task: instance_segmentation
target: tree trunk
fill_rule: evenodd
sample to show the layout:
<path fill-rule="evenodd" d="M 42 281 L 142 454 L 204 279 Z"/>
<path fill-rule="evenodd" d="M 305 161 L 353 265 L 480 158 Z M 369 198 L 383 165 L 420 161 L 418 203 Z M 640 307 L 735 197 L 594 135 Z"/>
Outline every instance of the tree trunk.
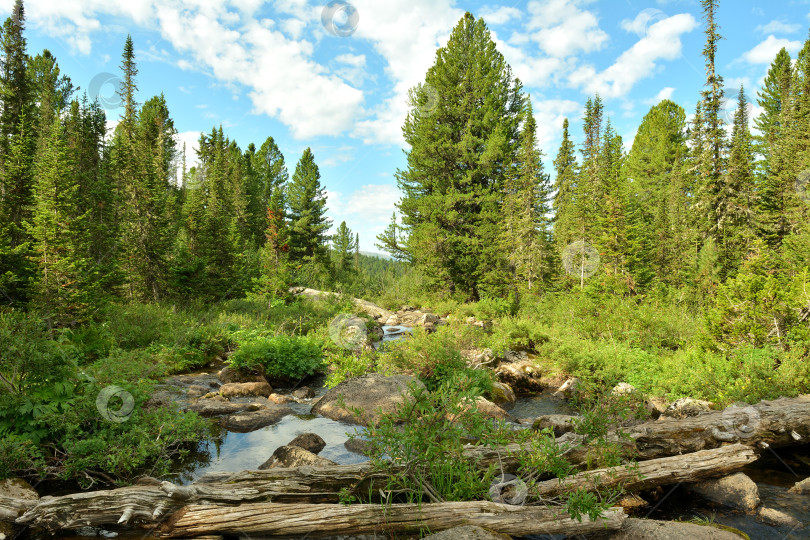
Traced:
<path fill-rule="evenodd" d="M 202 505 L 187 506 L 172 516 L 163 527 L 164 533 L 171 537 L 195 537 L 212 534 L 289 536 L 314 538 L 327 536 L 381 533 L 386 534 L 417 534 L 421 531 L 437 531 L 465 525 L 475 525 L 508 535 L 562 534 L 571 535 L 619 529 L 626 517 L 622 509 L 613 507 L 602 518 L 592 521 L 584 516 L 581 522 L 571 519 L 565 511 L 542 507 L 526 507 L 505 505 L 491 502 L 450 502 L 433 504 L 403 504 L 381 505 L 377 504 L 325 505 L 264 503 L 225 507 Z"/>

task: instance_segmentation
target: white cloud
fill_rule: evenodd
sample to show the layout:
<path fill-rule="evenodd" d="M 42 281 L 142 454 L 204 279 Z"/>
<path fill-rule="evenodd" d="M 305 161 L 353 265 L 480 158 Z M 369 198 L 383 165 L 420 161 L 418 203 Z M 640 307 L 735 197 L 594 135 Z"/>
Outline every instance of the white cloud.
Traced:
<path fill-rule="evenodd" d="M 743 54 L 740 59 L 751 64 L 770 64 L 782 48 L 786 48 L 789 52 L 794 53 L 798 51 L 803 44 L 799 41 L 793 41 L 783 38 L 777 38 L 773 35 L 769 35 L 765 40 Z"/>
<path fill-rule="evenodd" d="M 494 25 L 501 25 L 506 23 L 513 19 L 520 19 L 523 15 L 521 11 L 514 7 L 504 6 L 500 6 L 496 8 L 490 7 L 486 7 L 481 10 L 480 15 L 489 26 Z"/>
<path fill-rule="evenodd" d="M 562 125 L 565 118 L 579 113 L 582 108 L 582 104 L 571 100 L 558 100 L 554 99 L 542 100 L 533 100 L 532 101 L 533 112 L 537 123 L 537 133 L 538 143 L 541 149 L 548 155 L 552 156 L 556 155 L 556 148 L 551 147 L 560 139 L 562 132 Z"/>
<path fill-rule="evenodd" d="M 793 34 L 801 29 L 801 25 L 797 24 L 785 23 L 777 20 L 773 20 L 764 25 L 760 25 L 756 27 L 756 31 L 764 35 L 767 34 L 777 34 L 781 33 L 786 34 Z"/>
<path fill-rule="evenodd" d="M 533 1 L 528 4 L 530 18 L 527 27 L 529 31 L 536 31 L 531 35 L 531 39 L 539 44 L 541 49 L 548 54 L 555 57 L 564 57 L 573 55 L 579 52 L 591 52 L 600 50 L 609 39 L 609 35 L 599 28 L 598 20 L 592 12 L 580 9 L 580 5 L 585 2 L 578 0 L 549 0 L 543 2 Z"/>
<path fill-rule="evenodd" d="M 674 92 L 676 88 L 670 87 L 665 87 L 660 90 L 652 99 L 645 100 L 644 103 L 652 105 L 656 105 L 662 101 L 671 99 Z"/>
<path fill-rule="evenodd" d="M 346 221 L 347 225 L 354 232 L 359 233 L 360 237 L 361 249 L 367 251 L 379 251 L 374 246 L 376 236 L 384 231 L 395 208 L 395 204 L 401 199 L 401 194 L 396 186 L 389 184 L 368 184 L 361 187 L 347 197 L 341 192 L 327 190 L 329 213 L 333 220 L 333 229 L 342 221 Z"/>
<path fill-rule="evenodd" d="M 591 66 L 584 66 L 574 71 L 569 78 L 572 85 L 585 89 L 589 93 L 600 93 L 602 96 L 612 98 L 625 96 L 639 80 L 653 75 L 658 66 L 656 62 L 660 60 L 673 60 L 680 57 L 682 49 L 681 35 L 690 32 L 699 25 L 691 14 L 678 14 L 659 21 L 648 28 L 647 33 L 629 49 L 622 53 L 613 65 L 599 73 Z"/>

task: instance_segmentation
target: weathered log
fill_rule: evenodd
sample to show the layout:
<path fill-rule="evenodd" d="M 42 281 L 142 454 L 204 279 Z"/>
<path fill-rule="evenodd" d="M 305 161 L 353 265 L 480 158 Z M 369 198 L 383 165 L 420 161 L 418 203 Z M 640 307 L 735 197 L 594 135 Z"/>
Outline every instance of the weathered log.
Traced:
<path fill-rule="evenodd" d="M 416 534 L 423 530 L 437 531 L 464 525 L 476 525 L 501 533 L 513 535 L 548 534 L 580 534 L 619 529 L 626 518 L 622 508 L 609 509 L 602 518 L 592 521 L 584 516 L 581 522 L 571 519 L 565 511 L 543 507 L 521 507 L 481 501 L 475 502 L 455 502 L 431 504 L 394 504 L 390 505 L 370 504 L 335 505 L 281 504 L 272 503 L 246 504 L 235 507 L 196 505 L 187 506 L 176 513 L 164 525 L 164 533 L 171 537 L 191 537 L 214 534 L 254 534 L 284 536 L 306 535 L 311 538 L 348 534 L 386 533 L 391 534 Z"/>
<path fill-rule="evenodd" d="M 531 494 L 543 497 L 552 497 L 582 488 L 591 491 L 601 488 L 621 485 L 628 491 L 636 491 L 683 482 L 694 482 L 713 477 L 723 476 L 737 471 L 759 458 L 754 450 L 741 444 L 735 444 L 715 449 L 700 451 L 688 454 L 663 458 L 640 462 L 634 465 L 588 471 L 561 479 L 548 480 L 536 484 Z"/>

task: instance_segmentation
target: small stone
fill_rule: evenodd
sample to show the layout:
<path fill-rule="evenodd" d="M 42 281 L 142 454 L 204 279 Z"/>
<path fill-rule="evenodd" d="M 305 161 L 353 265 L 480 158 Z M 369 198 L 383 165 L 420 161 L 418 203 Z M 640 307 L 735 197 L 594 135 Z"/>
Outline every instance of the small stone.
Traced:
<path fill-rule="evenodd" d="M 556 437 L 562 436 L 565 433 L 574 431 L 574 422 L 577 418 L 576 416 L 556 414 L 540 416 L 532 423 L 532 429 L 539 431 L 548 428 L 552 429 Z"/>
<path fill-rule="evenodd" d="M 711 501 L 730 507 L 740 509 L 747 512 L 753 512 L 760 503 L 759 493 L 756 485 L 745 473 L 736 473 L 720 479 L 709 480 L 690 485 L 688 489 Z"/>
<path fill-rule="evenodd" d="M 208 388 L 200 385 L 191 385 L 187 390 L 187 395 L 191 398 L 200 397 L 207 394 L 210 390 Z"/>
<path fill-rule="evenodd" d="M 578 378 L 574 377 L 566 380 L 558 389 L 554 394 L 555 395 L 563 396 L 568 399 L 572 398 L 576 394 L 577 394 L 582 381 Z"/>
<path fill-rule="evenodd" d="M 292 392 L 292 396 L 298 399 L 310 399 L 315 397 L 315 391 L 308 386 L 304 386 L 297 389 Z"/>
<path fill-rule="evenodd" d="M 251 432 L 276 423 L 286 416 L 295 413 L 291 408 L 280 406 L 273 406 L 272 408 L 237 414 L 226 417 L 221 421 L 224 428 L 232 432 L 243 433 Z"/>
<path fill-rule="evenodd" d="M 234 383 L 259 382 L 267 382 L 264 376 L 263 371 L 260 367 L 255 370 L 247 371 L 233 369 L 228 365 L 217 373 L 217 377 L 223 384 Z"/>
<path fill-rule="evenodd" d="M 810 478 L 808 478 L 799 482 L 798 482 L 792 487 L 788 490 L 790 493 L 803 494 L 810 494 Z"/>
<path fill-rule="evenodd" d="M 515 421 L 514 417 L 505 410 L 492 402 L 480 396 L 476 400 L 476 405 L 478 412 L 482 414 L 485 418 L 508 421 L 512 422 Z"/>
<path fill-rule="evenodd" d="M 313 433 L 304 433 L 297 436 L 286 445 L 289 446 L 296 446 L 304 449 L 316 455 L 322 451 L 326 445 L 325 441 L 318 435 Z"/>
<path fill-rule="evenodd" d="M 333 461 L 320 457 L 300 447 L 290 445 L 279 447 L 267 461 L 258 467 L 259 470 L 263 470 L 275 468 L 294 468 L 304 466 L 327 467 L 327 466 L 336 465 Z"/>
<path fill-rule="evenodd" d="M 273 393 L 268 397 L 268 401 L 275 404 L 283 404 L 294 403 L 295 401 L 292 396 L 284 394 Z"/>
<path fill-rule="evenodd" d="M 665 399 L 658 397 L 649 397 L 645 402 L 645 408 L 649 414 L 651 418 L 658 419 L 668 407 L 668 403 Z"/>
<path fill-rule="evenodd" d="M 711 407 L 711 403 L 706 401 L 693 399 L 694 398 L 680 398 L 670 405 L 667 408 L 662 414 L 662 416 L 681 419 L 689 417 L 699 416 L 701 414 L 710 411 Z"/>
<path fill-rule="evenodd" d="M 359 454 L 367 456 L 369 455 L 371 448 L 371 443 L 366 440 L 358 438 L 348 439 L 348 440 L 344 442 L 344 446 L 348 451 Z"/>
<path fill-rule="evenodd" d="M 798 519 L 782 511 L 765 507 L 759 509 L 758 516 L 765 523 L 778 527 L 782 526 L 794 528 L 800 527 L 801 523 Z"/>

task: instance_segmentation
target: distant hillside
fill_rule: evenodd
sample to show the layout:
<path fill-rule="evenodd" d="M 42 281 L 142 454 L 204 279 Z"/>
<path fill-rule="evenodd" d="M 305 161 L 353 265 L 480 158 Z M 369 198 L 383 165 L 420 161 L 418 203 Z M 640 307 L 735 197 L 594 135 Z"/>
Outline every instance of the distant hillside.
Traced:
<path fill-rule="evenodd" d="M 390 255 L 381 253 L 374 252 L 360 251 L 360 254 L 371 257 L 375 257 L 384 259 L 389 260 L 393 260 L 393 259 Z"/>

